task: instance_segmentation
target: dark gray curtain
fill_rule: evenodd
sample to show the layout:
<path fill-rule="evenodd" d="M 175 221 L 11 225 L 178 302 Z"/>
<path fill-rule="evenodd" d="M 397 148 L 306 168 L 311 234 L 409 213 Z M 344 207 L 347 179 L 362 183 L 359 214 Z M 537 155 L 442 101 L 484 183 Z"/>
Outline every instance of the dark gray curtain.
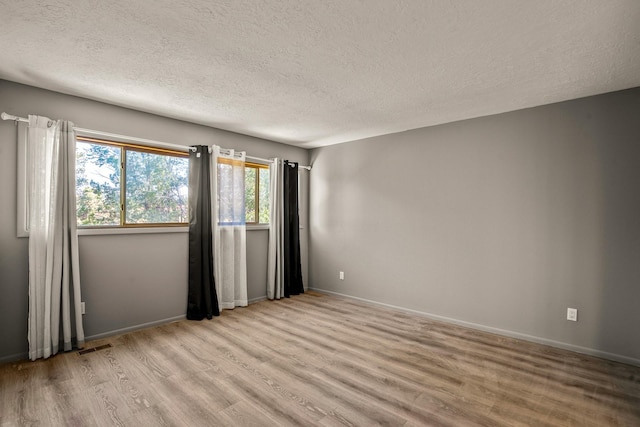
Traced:
<path fill-rule="evenodd" d="M 304 293 L 301 265 L 299 229 L 298 194 L 298 163 L 285 161 L 283 170 L 284 198 L 284 266 L 283 270 L 284 282 L 284 296 L 297 295 Z"/>
<path fill-rule="evenodd" d="M 220 314 L 216 292 L 213 265 L 212 230 L 212 218 L 210 194 L 210 157 L 207 146 L 198 146 L 196 152 L 190 151 L 189 160 L 189 269 L 187 319 L 196 320 L 209 319 Z"/>

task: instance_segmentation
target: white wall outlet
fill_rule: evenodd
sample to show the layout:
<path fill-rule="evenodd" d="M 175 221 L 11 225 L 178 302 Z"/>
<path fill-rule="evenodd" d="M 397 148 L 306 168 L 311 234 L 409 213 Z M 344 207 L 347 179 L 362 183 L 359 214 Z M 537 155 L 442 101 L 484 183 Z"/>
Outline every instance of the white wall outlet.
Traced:
<path fill-rule="evenodd" d="M 345 272 L 341 271 L 339 273 L 339 278 L 340 280 L 344 280 L 344 273 Z"/>
<path fill-rule="evenodd" d="M 567 308 L 567 320 L 573 321 L 577 321 L 577 318 L 578 310 L 574 308 Z"/>
<path fill-rule="evenodd" d="M 85 315 L 84 314 L 86 313 L 85 308 L 85 302 L 81 302 L 81 314 Z"/>

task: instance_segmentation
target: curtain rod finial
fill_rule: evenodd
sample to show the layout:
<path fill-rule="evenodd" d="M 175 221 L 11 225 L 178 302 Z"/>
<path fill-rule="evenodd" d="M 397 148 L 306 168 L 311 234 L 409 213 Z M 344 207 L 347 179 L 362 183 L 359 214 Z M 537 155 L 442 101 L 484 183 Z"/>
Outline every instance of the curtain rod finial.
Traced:
<path fill-rule="evenodd" d="M 0 118 L 3 120 L 12 120 L 15 122 L 16 126 L 18 122 L 21 121 L 25 122 L 29 122 L 29 120 L 27 119 L 12 115 L 5 112 L 3 112 L 0 114 Z"/>

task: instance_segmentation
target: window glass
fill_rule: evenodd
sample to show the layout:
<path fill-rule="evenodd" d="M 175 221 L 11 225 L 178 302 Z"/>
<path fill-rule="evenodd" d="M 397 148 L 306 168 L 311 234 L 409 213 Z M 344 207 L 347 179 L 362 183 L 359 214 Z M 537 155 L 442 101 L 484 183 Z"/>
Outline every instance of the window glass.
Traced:
<path fill-rule="evenodd" d="M 268 224 L 270 219 L 269 210 L 269 199 L 270 177 L 269 169 L 267 165 L 252 163 L 246 163 L 245 168 L 245 213 L 246 223 L 255 225 L 260 224 Z"/>
<path fill-rule="evenodd" d="M 76 158 L 76 192 L 78 225 L 90 227 L 114 227 L 168 225 L 183 225 L 188 223 L 188 182 L 189 162 L 187 153 L 78 136 Z M 242 220 L 241 216 L 243 211 L 245 222 L 250 225 L 268 224 L 270 219 L 269 206 L 269 169 L 267 165 L 247 162 L 243 172 L 242 168 L 234 168 L 232 162 L 219 162 L 218 167 L 218 183 L 223 194 L 239 189 L 244 192 L 244 205 L 222 198 L 218 198 L 221 224 L 234 224 Z M 232 185 L 239 180 L 244 180 L 244 187 Z M 243 200 L 238 193 L 233 200 Z"/>
<path fill-rule="evenodd" d="M 218 187 L 218 193 L 217 197 L 219 214 L 219 224 L 228 226 L 245 224 L 245 199 L 246 195 L 245 190 L 245 169 L 243 166 L 243 162 L 226 158 L 219 158 L 217 167 L 218 179 L 217 183 Z"/>
<path fill-rule="evenodd" d="M 256 177 L 257 168 L 251 167 L 245 167 L 245 215 L 246 223 L 256 223 Z"/>
<path fill-rule="evenodd" d="M 125 203 L 126 223 L 130 224 L 167 223 L 188 223 L 188 158 L 145 152 L 126 150 L 126 182 Z"/>
<path fill-rule="evenodd" d="M 76 201 L 78 225 L 109 226 L 120 225 L 120 148 L 106 145 L 77 141 L 76 148 Z"/>
<path fill-rule="evenodd" d="M 264 224 L 268 224 L 270 221 L 270 199 L 269 195 L 270 187 L 270 172 L 268 168 L 259 168 L 259 223 Z"/>
<path fill-rule="evenodd" d="M 171 150 L 144 148 L 136 145 L 78 137 L 76 148 L 76 207 L 79 226 L 93 226 L 97 227 L 116 226 L 181 225 L 188 222 L 188 154 Z"/>

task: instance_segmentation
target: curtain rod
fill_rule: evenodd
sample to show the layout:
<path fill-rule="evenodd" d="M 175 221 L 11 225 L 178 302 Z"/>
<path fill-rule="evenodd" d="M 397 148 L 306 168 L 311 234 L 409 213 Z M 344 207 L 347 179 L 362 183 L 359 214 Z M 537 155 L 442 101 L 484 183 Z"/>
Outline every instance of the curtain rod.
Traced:
<path fill-rule="evenodd" d="M 4 120 L 10 120 L 24 122 L 28 123 L 29 121 L 28 119 L 8 114 L 4 112 L 0 115 L 3 121 Z"/>
<path fill-rule="evenodd" d="M 273 159 L 266 159 L 258 157 L 251 156 L 249 155 L 244 156 L 248 159 L 260 161 L 272 164 L 273 163 Z M 298 168 L 303 169 L 305 169 L 309 171 L 311 170 L 311 166 L 303 165 L 298 165 Z M 295 166 L 291 165 L 289 166 L 293 167 Z"/>
<path fill-rule="evenodd" d="M 73 127 L 73 130 L 82 133 L 90 134 L 107 138 L 132 141 L 153 147 L 154 146 L 169 148 L 180 151 L 189 151 L 191 147 L 159 141 L 116 134 L 77 127 Z M 22 122 L 29 123 L 29 119 L 12 115 L 3 112 L 1 115 L 2 120 L 12 120 L 18 122 Z"/>
<path fill-rule="evenodd" d="M 158 141 L 140 138 L 121 135 L 87 129 L 76 127 L 72 128 L 76 131 L 93 134 L 109 138 L 124 139 L 131 140 L 148 145 L 152 145 L 162 146 L 182 151 L 196 151 L 196 148 L 192 146 L 185 146 Z M 29 123 L 29 119 L 8 114 L 6 112 L 2 112 L 0 116 L 2 120 L 11 120 L 17 122 L 22 122 Z M 273 160 L 246 155 L 246 158 L 253 160 L 261 161 L 269 163 L 273 163 Z M 312 166 L 304 166 L 300 165 L 299 168 L 310 171 Z"/>

